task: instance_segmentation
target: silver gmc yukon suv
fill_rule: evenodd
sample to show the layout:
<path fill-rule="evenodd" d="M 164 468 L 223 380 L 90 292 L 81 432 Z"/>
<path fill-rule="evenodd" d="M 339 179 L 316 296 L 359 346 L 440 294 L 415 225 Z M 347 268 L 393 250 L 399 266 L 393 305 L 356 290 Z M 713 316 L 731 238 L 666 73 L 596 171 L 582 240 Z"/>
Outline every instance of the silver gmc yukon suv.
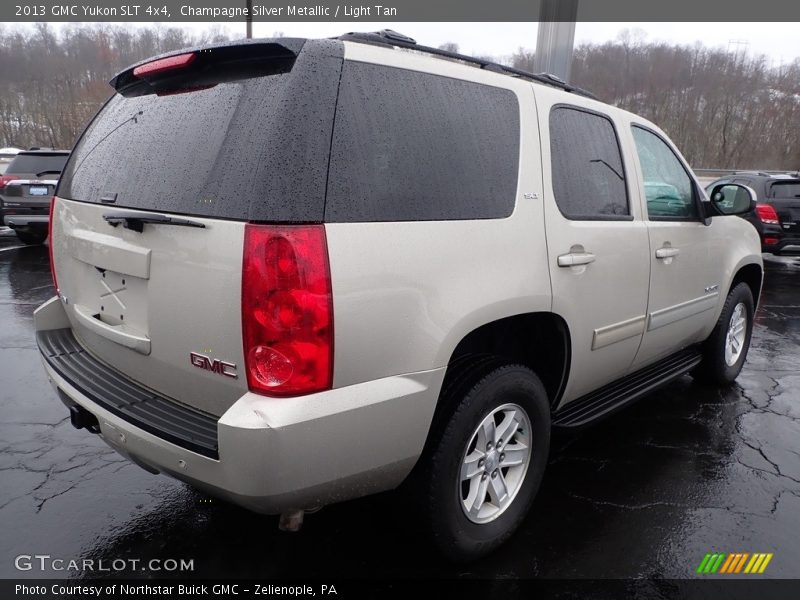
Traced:
<path fill-rule="evenodd" d="M 35 326 L 45 369 L 75 426 L 99 434 L 113 448 L 150 472 L 168 474 L 211 494 L 261 513 L 280 514 L 285 527 L 297 526 L 305 510 L 405 485 L 436 545 L 452 559 L 470 559 L 494 549 L 513 533 L 531 506 L 547 462 L 551 429 L 586 426 L 684 374 L 725 385 L 735 380 L 746 357 L 763 274 L 758 235 L 750 223 L 730 216 L 752 210 L 753 190 L 729 183 L 704 193 L 681 154 L 657 126 L 559 81 L 423 46 L 392 31 L 322 40 L 288 39 L 252 40 L 176 52 L 135 65 L 111 79 L 115 92 L 77 141 L 52 200 L 50 246 L 56 296 L 35 311 Z"/>

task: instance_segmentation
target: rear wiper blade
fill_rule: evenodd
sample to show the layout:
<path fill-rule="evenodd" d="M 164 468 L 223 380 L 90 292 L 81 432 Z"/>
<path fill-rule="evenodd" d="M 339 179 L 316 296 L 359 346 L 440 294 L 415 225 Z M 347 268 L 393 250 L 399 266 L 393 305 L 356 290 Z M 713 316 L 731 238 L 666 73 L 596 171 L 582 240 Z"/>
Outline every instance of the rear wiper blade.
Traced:
<path fill-rule="evenodd" d="M 158 214 L 144 214 L 132 212 L 119 212 L 115 213 L 104 214 L 103 217 L 111 226 L 115 227 L 122 223 L 124 228 L 142 233 L 145 224 L 166 225 L 202 228 L 206 228 L 205 224 L 187 219 L 171 217 L 166 215 Z"/>
<path fill-rule="evenodd" d="M 38 178 L 46 174 L 61 174 L 61 171 L 57 170 L 46 170 L 36 174 Z"/>

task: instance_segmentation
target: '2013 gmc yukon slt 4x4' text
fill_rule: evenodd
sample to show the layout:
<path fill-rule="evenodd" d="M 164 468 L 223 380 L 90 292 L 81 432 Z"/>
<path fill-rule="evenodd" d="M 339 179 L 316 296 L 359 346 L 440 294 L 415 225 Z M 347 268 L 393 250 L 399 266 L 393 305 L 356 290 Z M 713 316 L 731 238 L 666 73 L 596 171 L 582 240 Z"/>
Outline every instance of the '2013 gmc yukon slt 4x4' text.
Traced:
<path fill-rule="evenodd" d="M 737 376 L 745 359 L 762 279 L 759 239 L 749 222 L 727 216 L 752 210 L 752 192 L 738 185 L 719 186 L 708 197 L 669 138 L 652 124 L 548 77 L 525 74 L 421 46 L 393 33 L 348 35 L 334 40 L 275 39 L 240 42 L 169 54 L 128 68 L 111 80 L 116 92 L 89 125 L 71 154 L 53 199 L 50 244 L 56 296 L 34 313 L 43 365 L 77 426 L 89 429 L 136 463 L 258 512 L 297 518 L 307 509 L 406 485 L 435 543 L 454 560 L 480 556 L 503 542 L 521 522 L 533 501 L 547 461 L 551 428 L 584 426 L 686 373 L 725 385 Z"/>

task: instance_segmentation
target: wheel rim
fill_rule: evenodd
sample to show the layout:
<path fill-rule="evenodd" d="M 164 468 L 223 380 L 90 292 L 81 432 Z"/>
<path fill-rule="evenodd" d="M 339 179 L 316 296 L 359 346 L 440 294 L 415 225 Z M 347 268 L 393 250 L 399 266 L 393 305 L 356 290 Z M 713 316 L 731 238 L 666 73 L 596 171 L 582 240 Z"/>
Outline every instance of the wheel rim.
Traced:
<path fill-rule="evenodd" d="M 475 523 L 486 523 L 495 520 L 512 504 L 525 479 L 531 455 L 531 429 L 530 420 L 525 410 L 517 404 L 504 404 L 485 416 L 470 438 L 462 458 L 458 489 L 462 509 L 469 520 Z"/>
<path fill-rule="evenodd" d="M 725 361 L 728 366 L 732 366 L 736 364 L 742 354 L 744 348 L 747 325 L 747 315 L 745 305 L 740 302 L 735 307 L 732 313 L 726 337 L 725 350 Z"/>

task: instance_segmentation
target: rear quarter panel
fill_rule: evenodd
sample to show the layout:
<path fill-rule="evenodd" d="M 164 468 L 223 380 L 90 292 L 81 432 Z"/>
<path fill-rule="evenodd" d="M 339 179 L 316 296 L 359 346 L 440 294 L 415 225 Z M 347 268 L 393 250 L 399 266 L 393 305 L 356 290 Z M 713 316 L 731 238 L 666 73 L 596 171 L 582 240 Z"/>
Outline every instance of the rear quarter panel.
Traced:
<path fill-rule="evenodd" d="M 335 340 L 334 387 L 339 387 L 388 376 L 445 367 L 459 341 L 477 327 L 500 318 L 528 312 L 549 311 L 551 307 L 550 279 L 547 269 L 538 132 L 533 94 L 530 84 L 449 61 L 433 60 L 411 53 L 345 43 L 345 59 L 412 69 L 512 89 L 519 100 L 521 132 L 520 167 L 515 210 L 508 219 L 484 220 L 354 223 L 326 224 L 334 300 Z"/>

